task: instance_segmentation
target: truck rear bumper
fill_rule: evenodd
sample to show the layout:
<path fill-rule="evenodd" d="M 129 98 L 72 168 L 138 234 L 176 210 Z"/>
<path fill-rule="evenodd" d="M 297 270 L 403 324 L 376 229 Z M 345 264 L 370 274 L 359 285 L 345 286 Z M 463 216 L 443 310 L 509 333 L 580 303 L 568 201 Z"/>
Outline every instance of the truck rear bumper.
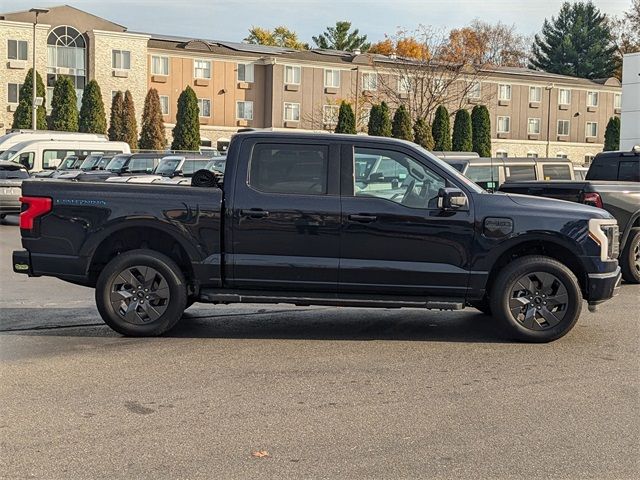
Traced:
<path fill-rule="evenodd" d="M 588 274 L 587 298 L 586 299 L 589 303 L 589 305 L 596 305 L 609 299 L 618 294 L 621 281 L 621 270 L 618 266 L 614 272 Z"/>
<path fill-rule="evenodd" d="M 83 257 L 65 255 L 43 254 L 36 254 L 32 253 L 27 250 L 17 250 L 13 252 L 13 271 L 17 273 L 26 274 L 30 276 L 53 276 L 74 283 L 84 285 L 88 284 L 87 268 L 88 266 L 87 259 Z"/>

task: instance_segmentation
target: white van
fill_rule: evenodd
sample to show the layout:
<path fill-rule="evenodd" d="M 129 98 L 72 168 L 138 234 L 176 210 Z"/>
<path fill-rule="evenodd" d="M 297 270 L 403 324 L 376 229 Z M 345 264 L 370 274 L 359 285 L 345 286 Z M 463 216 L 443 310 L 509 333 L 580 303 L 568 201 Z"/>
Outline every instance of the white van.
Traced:
<path fill-rule="evenodd" d="M 70 155 L 87 155 L 95 153 L 111 154 L 122 153 L 130 153 L 129 145 L 124 142 L 102 141 L 52 140 L 31 140 L 16 144 L 1 154 L 0 159 L 16 162 L 24 166 L 31 172 L 38 172 L 44 170 L 54 170 L 64 158 Z"/>
<path fill-rule="evenodd" d="M 18 143 L 33 140 L 51 140 L 84 141 L 109 141 L 107 136 L 102 134 L 54 131 L 44 130 L 14 130 L 4 135 L 0 136 L 0 154 L 7 150 Z"/>

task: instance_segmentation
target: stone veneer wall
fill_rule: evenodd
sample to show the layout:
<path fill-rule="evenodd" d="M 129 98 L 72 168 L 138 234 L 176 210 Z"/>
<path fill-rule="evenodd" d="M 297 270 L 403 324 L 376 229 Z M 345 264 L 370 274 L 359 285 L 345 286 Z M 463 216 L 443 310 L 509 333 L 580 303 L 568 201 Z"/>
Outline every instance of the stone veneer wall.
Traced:
<path fill-rule="evenodd" d="M 130 90 L 133 96 L 138 124 L 138 134 L 141 127 L 141 119 L 144 106 L 144 101 L 147 91 L 147 43 L 150 36 L 137 34 L 93 30 L 87 33 L 89 40 L 89 61 L 90 65 L 89 78 L 97 81 L 101 89 L 108 122 L 112 98 L 112 91 L 123 91 Z M 127 78 L 115 76 L 112 67 L 112 50 L 124 50 L 130 52 L 130 67 Z"/>
<path fill-rule="evenodd" d="M 8 104 L 8 83 L 14 83 L 22 85 L 29 70 L 32 66 L 33 58 L 33 25 L 20 22 L 0 21 L 0 135 L 12 126 L 13 118 L 13 111 L 15 107 Z M 50 25 L 40 24 L 36 27 L 36 41 L 37 45 L 36 58 L 36 69 L 40 74 L 46 87 L 46 75 L 47 53 L 46 40 Z M 8 51 L 8 39 L 15 40 L 26 40 L 28 44 L 28 50 L 27 61 L 23 64 L 24 68 L 9 68 Z"/>
<path fill-rule="evenodd" d="M 585 163 L 585 156 L 588 155 L 594 156 L 603 150 L 604 144 L 588 143 L 554 142 L 550 142 L 549 157 L 555 157 L 560 153 L 566 154 L 571 161 L 577 165 L 581 165 Z M 542 141 L 522 141 L 510 140 L 492 139 L 492 156 L 496 157 L 499 150 L 507 151 L 509 157 L 527 157 L 528 152 L 536 152 L 541 158 L 546 156 L 546 142 Z"/>

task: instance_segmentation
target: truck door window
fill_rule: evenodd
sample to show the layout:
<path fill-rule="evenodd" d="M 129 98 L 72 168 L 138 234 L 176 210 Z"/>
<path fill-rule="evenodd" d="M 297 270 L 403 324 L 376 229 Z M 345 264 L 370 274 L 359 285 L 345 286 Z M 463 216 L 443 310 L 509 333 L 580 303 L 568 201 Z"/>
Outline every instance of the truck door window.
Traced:
<path fill-rule="evenodd" d="M 535 165 L 523 165 L 521 166 L 509 166 L 505 167 L 505 175 L 507 181 L 519 181 L 536 180 L 535 169 Z"/>
<path fill-rule="evenodd" d="M 259 191 L 267 193 L 310 195 L 326 195 L 328 180 L 328 146 L 323 145 L 269 144 L 255 144 L 251 156 L 249 170 L 249 185 Z"/>
<path fill-rule="evenodd" d="M 618 180 L 625 181 L 640 182 L 640 161 L 621 161 L 619 164 L 618 176 Z"/>
<path fill-rule="evenodd" d="M 388 150 L 361 148 L 356 148 L 354 155 L 354 196 L 359 197 L 372 197 L 385 199 L 408 207 L 428 209 L 437 208 L 438 190 L 446 186 L 445 179 L 411 158 L 401 153 Z"/>
<path fill-rule="evenodd" d="M 478 166 L 470 165 L 465 173 L 465 176 L 486 190 L 495 190 L 499 185 L 499 168 L 497 165 L 491 166 Z"/>
<path fill-rule="evenodd" d="M 131 160 L 131 164 L 128 170 L 133 173 L 135 172 L 139 173 L 144 172 L 151 172 L 153 169 L 153 158 L 135 158 Z"/>
<path fill-rule="evenodd" d="M 571 180 L 571 176 L 570 167 L 567 165 L 554 165 L 542 164 L 544 180 Z"/>
<path fill-rule="evenodd" d="M 20 154 L 17 160 L 21 165 L 25 166 L 29 170 L 33 168 L 34 164 L 34 160 L 35 156 L 33 152 L 27 152 L 29 153 L 24 153 Z"/>

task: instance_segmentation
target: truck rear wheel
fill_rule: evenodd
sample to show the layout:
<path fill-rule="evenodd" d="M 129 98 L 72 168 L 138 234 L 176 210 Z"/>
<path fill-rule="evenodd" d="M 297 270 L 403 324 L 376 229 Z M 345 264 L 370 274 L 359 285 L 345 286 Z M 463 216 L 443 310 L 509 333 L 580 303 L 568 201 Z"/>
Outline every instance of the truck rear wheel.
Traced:
<path fill-rule="evenodd" d="M 619 258 L 622 272 L 622 276 L 625 281 L 636 284 L 640 283 L 640 228 L 633 228 L 630 232 L 628 239 Z"/>
<path fill-rule="evenodd" d="M 525 256 L 507 264 L 497 277 L 490 296 L 493 316 L 500 322 L 511 337 L 523 341 L 540 343 L 552 341 L 562 337 L 572 329 L 580 316 L 583 300 L 578 280 L 570 269 L 554 259 L 542 256 Z"/>
<path fill-rule="evenodd" d="M 102 271 L 97 281 L 95 294 L 97 307 L 105 323 L 120 334 L 131 336 L 157 336 L 171 329 L 182 316 L 187 302 L 186 282 L 180 268 L 170 258 L 156 251 L 141 249 L 126 252 L 111 260 Z"/>

